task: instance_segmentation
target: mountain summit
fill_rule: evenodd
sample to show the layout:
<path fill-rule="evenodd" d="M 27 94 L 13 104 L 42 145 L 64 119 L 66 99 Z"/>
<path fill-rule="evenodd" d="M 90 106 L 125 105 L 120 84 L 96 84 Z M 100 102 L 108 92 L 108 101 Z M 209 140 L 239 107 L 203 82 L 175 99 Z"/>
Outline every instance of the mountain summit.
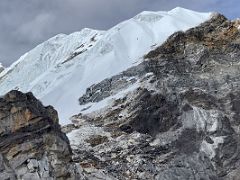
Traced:
<path fill-rule="evenodd" d="M 60 123 L 67 124 L 69 119 L 72 115 L 77 114 L 82 107 L 79 106 L 78 99 L 86 90 L 89 86 L 119 73 L 142 62 L 143 56 L 151 50 L 160 45 L 173 33 L 177 31 L 184 31 L 190 28 L 194 27 L 211 18 L 211 13 L 201 13 L 181 8 L 176 8 L 167 12 L 151 12 L 145 11 L 130 19 L 121 23 L 106 31 L 101 31 L 90 29 L 84 29 L 79 32 L 76 32 L 69 35 L 60 34 L 44 42 L 23 56 L 0 74 L 0 94 L 4 94 L 13 89 L 19 90 L 23 92 L 28 92 L 30 91 L 46 105 L 52 105 L 59 111 Z"/>

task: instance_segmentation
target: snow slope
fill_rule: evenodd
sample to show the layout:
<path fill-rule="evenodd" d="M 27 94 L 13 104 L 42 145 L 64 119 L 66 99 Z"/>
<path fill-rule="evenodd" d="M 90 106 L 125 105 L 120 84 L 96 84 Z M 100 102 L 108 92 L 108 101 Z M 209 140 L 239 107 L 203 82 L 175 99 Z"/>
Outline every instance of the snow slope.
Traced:
<path fill-rule="evenodd" d="M 69 117 L 80 112 L 81 108 L 78 104 L 78 99 L 85 91 L 87 87 L 104 79 L 117 74 L 124 70 L 141 62 L 143 55 L 162 43 L 173 33 L 180 30 L 186 30 L 192 27 L 196 26 L 210 18 L 211 13 L 201 13 L 181 8 L 176 8 L 168 12 L 143 12 L 134 17 L 115 26 L 107 31 L 101 31 L 89 29 L 84 29 L 69 35 L 60 34 L 39 45 L 29 52 L 24 55 L 17 61 L 0 73 L 0 96 L 12 89 L 17 89 L 25 92 L 32 91 L 36 97 L 40 98 L 45 105 L 51 104 L 58 110 L 61 123 L 64 124 L 68 123 Z"/>

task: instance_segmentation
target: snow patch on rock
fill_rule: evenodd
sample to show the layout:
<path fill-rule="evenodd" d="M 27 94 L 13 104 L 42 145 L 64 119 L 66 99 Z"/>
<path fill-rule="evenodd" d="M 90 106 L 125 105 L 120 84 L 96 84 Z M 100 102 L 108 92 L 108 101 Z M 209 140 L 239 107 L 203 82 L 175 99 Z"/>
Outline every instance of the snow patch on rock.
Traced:
<path fill-rule="evenodd" d="M 201 146 L 200 150 L 206 153 L 210 158 L 211 159 L 215 157 L 216 153 L 216 149 L 217 149 L 220 143 L 221 145 L 224 141 L 224 136 L 222 137 L 211 137 L 211 138 L 213 141 L 213 143 L 211 144 L 204 140 L 201 145 Z"/>
<path fill-rule="evenodd" d="M 213 132 L 217 130 L 218 124 L 218 119 L 220 115 L 218 112 L 219 111 L 209 110 L 210 111 L 197 107 L 193 107 L 193 110 L 185 113 L 184 115 L 185 117 L 184 125 L 189 128 L 196 127 L 196 128 L 198 131 L 205 130 L 205 129 L 209 132 Z"/>

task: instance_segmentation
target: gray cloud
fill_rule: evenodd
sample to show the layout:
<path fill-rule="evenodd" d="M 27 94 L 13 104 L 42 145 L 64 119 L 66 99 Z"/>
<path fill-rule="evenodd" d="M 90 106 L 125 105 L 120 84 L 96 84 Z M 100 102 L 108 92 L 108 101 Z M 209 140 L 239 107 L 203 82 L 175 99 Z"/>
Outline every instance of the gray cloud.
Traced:
<path fill-rule="evenodd" d="M 59 33 L 70 33 L 86 27 L 97 29 L 107 29 L 120 22 L 131 17 L 144 10 L 168 10 L 178 6 L 200 11 L 218 11 L 230 18 L 240 17 L 240 1 L 238 0 L 186 0 L 0 0 L 0 61 L 6 66 L 10 65 L 13 61 L 17 60 L 20 56 L 41 42 Z"/>

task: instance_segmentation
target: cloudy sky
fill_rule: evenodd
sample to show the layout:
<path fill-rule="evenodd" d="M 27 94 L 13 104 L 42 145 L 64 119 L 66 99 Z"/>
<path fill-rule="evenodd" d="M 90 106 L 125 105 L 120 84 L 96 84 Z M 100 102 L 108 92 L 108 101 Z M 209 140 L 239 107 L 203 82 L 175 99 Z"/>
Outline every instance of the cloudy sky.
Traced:
<path fill-rule="evenodd" d="M 107 29 L 120 22 L 131 17 L 144 10 L 169 10 L 177 6 L 183 7 L 200 11 L 217 11 L 232 19 L 240 17 L 240 0 L 0 0 L 0 61 L 6 66 L 8 66 L 23 54 L 42 42 L 59 33 L 69 33 L 80 30 L 85 27 L 97 29 Z"/>

